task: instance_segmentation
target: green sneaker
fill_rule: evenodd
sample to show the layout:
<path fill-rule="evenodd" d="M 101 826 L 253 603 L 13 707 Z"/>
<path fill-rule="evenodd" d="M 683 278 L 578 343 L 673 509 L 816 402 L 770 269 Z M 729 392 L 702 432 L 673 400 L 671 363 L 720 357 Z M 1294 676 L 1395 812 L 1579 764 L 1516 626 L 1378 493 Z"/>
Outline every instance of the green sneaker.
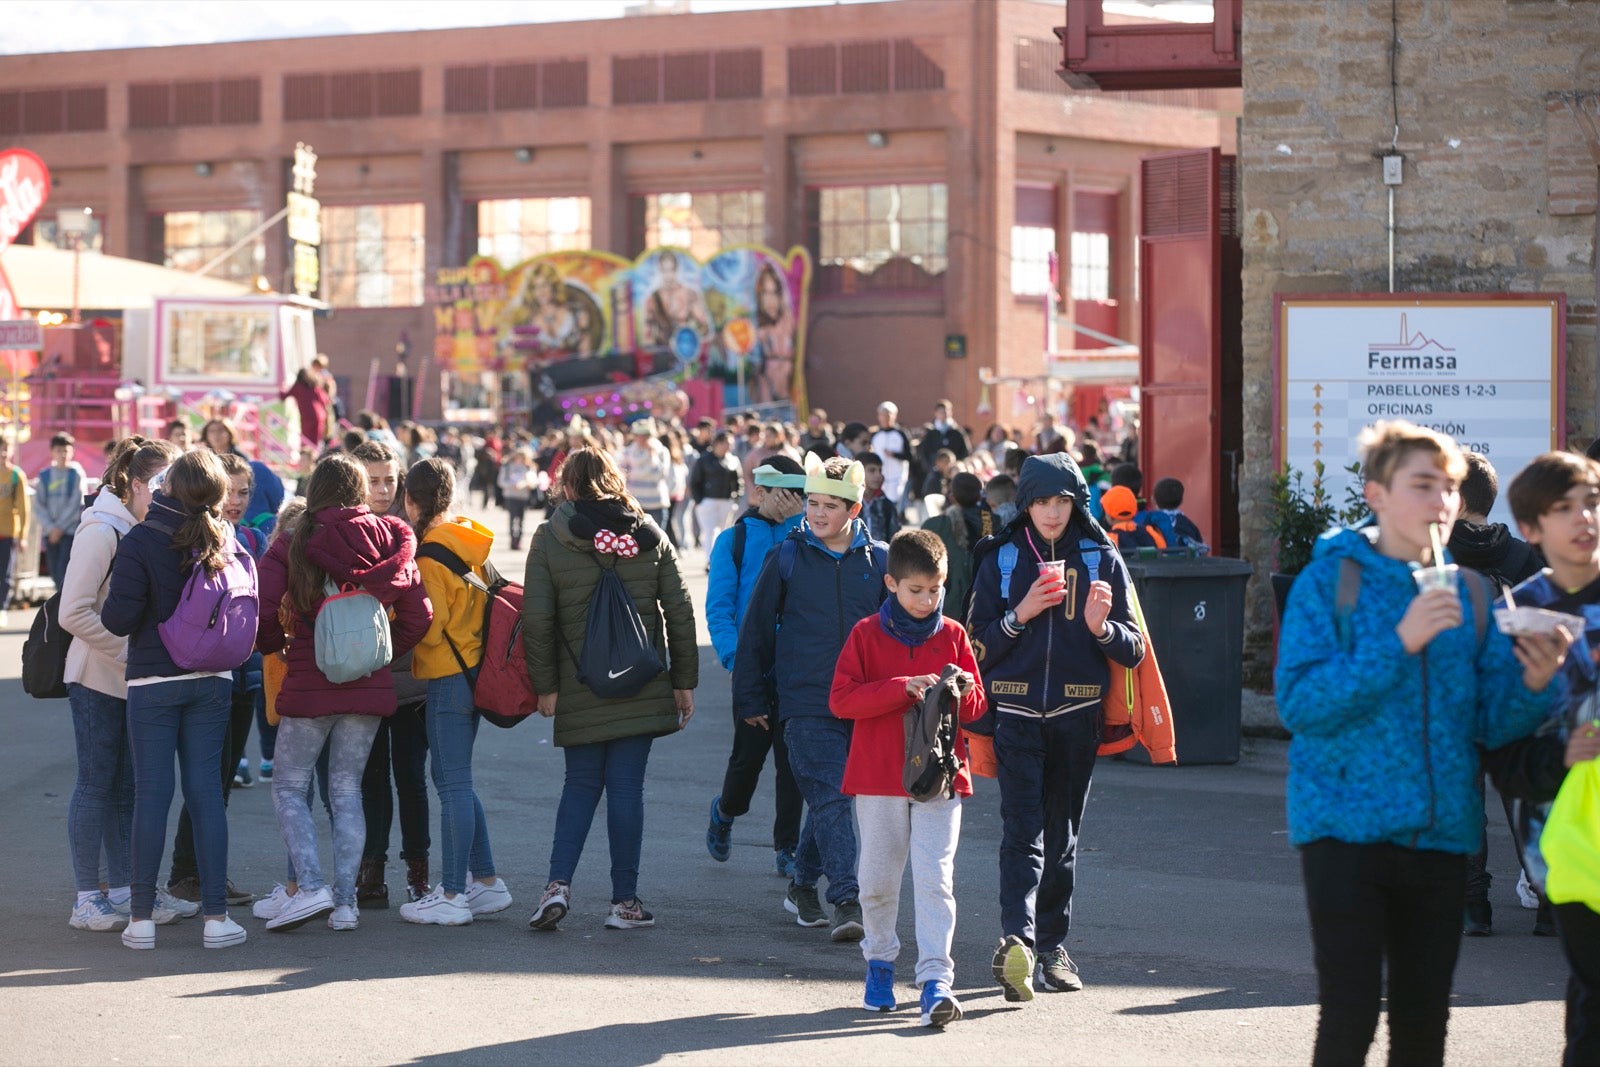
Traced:
<path fill-rule="evenodd" d="M 992 974 L 1001 986 L 1007 1002 L 1030 1002 L 1034 995 L 1032 981 L 1035 959 L 1032 951 L 1017 935 L 1008 935 L 1000 941 L 992 961 Z"/>

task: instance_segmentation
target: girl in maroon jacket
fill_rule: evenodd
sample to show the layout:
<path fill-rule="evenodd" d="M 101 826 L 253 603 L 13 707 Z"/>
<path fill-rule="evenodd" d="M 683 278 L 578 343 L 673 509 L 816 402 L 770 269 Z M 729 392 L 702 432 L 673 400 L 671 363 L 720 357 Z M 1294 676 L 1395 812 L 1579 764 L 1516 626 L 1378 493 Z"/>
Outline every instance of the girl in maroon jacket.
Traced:
<path fill-rule="evenodd" d="M 909 855 L 912 870 L 918 955 L 915 976 L 920 989 L 920 1020 L 923 1026 L 943 1027 L 963 1015 L 951 988 L 953 969 L 951 955 L 956 909 L 953 893 L 953 867 L 964 798 L 972 793 L 964 735 L 957 729 L 956 752 L 961 765 L 950 796 L 914 802 L 903 787 L 906 746 L 904 715 L 950 664 L 959 668 L 959 722 L 975 721 L 986 707 L 976 661 L 964 627 L 941 612 L 948 562 L 943 541 L 930 530 L 903 530 L 891 543 L 885 580 L 891 594 L 877 613 L 855 624 L 837 663 L 830 696 L 832 714 L 855 722 L 842 782 L 842 792 L 854 796 L 860 831 L 859 890 L 865 932 L 861 947 L 868 966 L 862 1007 L 870 1011 L 895 1011 L 894 967 L 900 946 L 895 930 L 903 873 Z"/>
<path fill-rule="evenodd" d="M 277 538 L 260 565 L 261 599 L 258 648 L 269 654 L 288 646 L 288 671 L 276 705 L 282 718 L 276 742 L 273 798 L 279 825 L 297 876 L 297 891 L 267 923 L 268 930 L 289 930 L 326 914 L 333 930 L 354 930 L 358 923 L 355 882 L 366 835 L 360 783 L 380 720 L 397 709 L 391 674 L 386 668 L 346 684 L 332 684 L 317 666 L 313 627 L 329 580 L 344 589 L 359 588 L 390 608 L 393 655 L 407 653 L 429 629 L 432 613 L 415 560 L 415 535 L 402 519 L 373 515 L 367 506 L 368 484 L 364 466 L 339 452 L 319 461 L 306 483 L 306 512 L 291 538 Z M 316 835 L 307 795 L 315 765 L 325 744 L 329 747 L 329 788 L 334 838 L 335 876 L 331 890 L 320 873 Z"/>

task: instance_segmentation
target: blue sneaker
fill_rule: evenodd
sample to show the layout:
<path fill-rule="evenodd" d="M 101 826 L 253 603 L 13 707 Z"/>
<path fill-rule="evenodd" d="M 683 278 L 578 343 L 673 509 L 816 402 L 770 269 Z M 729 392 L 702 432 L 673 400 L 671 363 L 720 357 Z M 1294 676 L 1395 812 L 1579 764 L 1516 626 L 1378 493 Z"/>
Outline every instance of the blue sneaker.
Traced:
<path fill-rule="evenodd" d="M 727 862 L 731 852 L 731 831 L 734 820 L 725 818 L 719 810 L 720 795 L 713 798 L 710 809 L 710 817 L 706 837 L 706 844 L 711 857 L 719 862 Z"/>
<path fill-rule="evenodd" d="M 265 781 L 270 781 L 273 776 L 273 761 L 269 760 L 261 760 L 259 764 L 259 778 Z"/>
<path fill-rule="evenodd" d="M 931 980 L 923 984 L 920 1001 L 921 1011 L 920 1022 L 922 1026 L 941 1028 L 962 1018 L 963 1012 L 958 1000 L 954 996 L 948 984 L 942 981 Z"/>
<path fill-rule="evenodd" d="M 776 875 L 792 881 L 794 876 L 795 862 L 795 850 L 791 848 L 775 850 L 774 866 Z"/>
<path fill-rule="evenodd" d="M 868 961 L 863 1000 L 863 1010 L 882 1013 L 893 1012 L 897 1007 L 894 994 L 894 965 L 890 961 Z"/>

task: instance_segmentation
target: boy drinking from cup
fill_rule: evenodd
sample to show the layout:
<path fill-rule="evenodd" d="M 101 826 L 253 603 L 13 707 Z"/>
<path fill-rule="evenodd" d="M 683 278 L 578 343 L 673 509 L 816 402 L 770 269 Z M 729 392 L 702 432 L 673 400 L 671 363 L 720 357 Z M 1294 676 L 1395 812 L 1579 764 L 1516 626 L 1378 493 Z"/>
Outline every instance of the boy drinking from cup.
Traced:
<path fill-rule="evenodd" d="M 1458 515 L 1465 461 L 1453 440 L 1405 422 L 1379 422 L 1360 437 L 1365 498 L 1378 523 L 1372 529 L 1334 531 L 1319 540 L 1312 563 L 1296 578 L 1282 622 L 1276 676 L 1279 714 L 1294 736 L 1290 749 L 1287 806 L 1291 842 L 1300 849 L 1318 978 L 1320 1013 L 1313 1063 L 1361 1063 L 1374 1037 L 1387 962 L 1391 1063 L 1437 1064 L 1443 1061 L 1451 984 L 1462 931 L 1467 856 L 1477 848 L 1482 816 L 1477 747 L 1497 748 L 1532 732 L 1553 709 L 1560 687 L 1549 686 L 1572 638 L 1564 631 L 1513 639 L 1470 618 L 1473 598 L 1439 546 Z M 1348 602 L 1351 578 L 1359 578 L 1353 605 Z"/>

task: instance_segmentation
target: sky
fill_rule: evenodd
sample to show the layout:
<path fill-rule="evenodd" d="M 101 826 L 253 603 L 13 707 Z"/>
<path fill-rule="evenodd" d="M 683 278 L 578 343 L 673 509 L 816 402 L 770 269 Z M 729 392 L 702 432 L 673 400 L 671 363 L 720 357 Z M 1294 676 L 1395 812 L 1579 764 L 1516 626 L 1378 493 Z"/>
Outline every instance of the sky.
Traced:
<path fill-rule="evenodd" d="M 0 55 L 204 43 L 214 42 L 610 18 L 620 17 L 644 0 L 454 0 L 157 0 L 0 0 Z M 1133 11 L 1159 9 L 1162 17 L 1209 21 L 1209 3 L 1188 0 L 1150 5 L 1137 0 L 1107 0 L 1107 9 Z M 696 13 L 884 0 L 690 0 L 690 9 Z M 947 0 L 951 2 L 984 2 L 980 0 Z M 1061 0 L 1041 0 L 1063 6 Z"/>

